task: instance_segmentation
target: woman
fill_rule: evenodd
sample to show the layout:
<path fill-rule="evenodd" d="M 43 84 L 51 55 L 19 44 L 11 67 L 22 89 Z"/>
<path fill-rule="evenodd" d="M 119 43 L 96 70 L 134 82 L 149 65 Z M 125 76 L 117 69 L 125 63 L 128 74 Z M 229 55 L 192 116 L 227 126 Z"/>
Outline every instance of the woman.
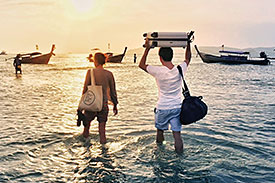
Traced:
<path fill-rule="evenodd" d="M 113 110 L 115 116 L 118 112 L 117 105 L 118 103 L 116 91 L 115 82 L 113 74 L 109 71 L 103 68 L 104 63 L 105 65 L 106 58 L 104 54 L 102 53 L 96 53 L 94 57 L 94 61 L 95 69 L 93 69 L 95 80 L 96 85 L 100 85 L 102 86 L 103 94 L 103 107 L 101 111 L 100 112 L 96 112 L 84 111 L 85 118 L 84 123 L 85 123 L 84 128 L 83 135 L 86 139 L 89 135 L 89 130 L 91 121 L 95 119 L 96 116 L 97 118 L 98 124 L 98 128 L 100 139 L 100 143 L 105 145 L 106 141 L 105 129 L 108 116 L 108 97 L 114 105 Z M 87 72 L 83 90 L 83 95 L 88 89 L 88 85 L 91 85 L 91 79 L 90 68 Z"/>

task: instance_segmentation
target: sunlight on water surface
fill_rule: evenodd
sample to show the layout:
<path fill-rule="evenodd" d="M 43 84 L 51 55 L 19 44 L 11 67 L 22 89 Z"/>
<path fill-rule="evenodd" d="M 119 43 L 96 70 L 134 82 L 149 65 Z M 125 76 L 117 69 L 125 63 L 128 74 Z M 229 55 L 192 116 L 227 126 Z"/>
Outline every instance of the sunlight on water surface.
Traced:
<path fill-rule="evenodd" d="M 206 118 L 192 125 L 184 126 L 182 133 L 184 141 L 184 154 L 180 156 L 174 152 L 173 139 L 170 130 L 165 135 L 166 144 L 158 147 L 155 143 L 155 134 L 153 110 L 157 100 L 157 88 L 153 78 L 138 68 L 133 62 L 133 55 L 127 55 L 122 64 L 107 64 L 106 68 L 113 72 L 116 80 L 119 103 L 119 116 L 113 116 L 111 109 L 107 126 L 107 134 L 108 142 L 104 147 L 98 143 L 97 121 L 92 123 L 90 136 L 87 140 L 81 136 L 82 128 L 76 126 L 76 110 L 81 93 L 87 69 L 93 65 L 86 61 L 86 55 L 71 54 L 54 56 L 48 65 L 22 65 L 23 75 L 16 77 L 11 61 L 5 61 L 1 55 L 0 70 L 0 109 L 1 113 L 0 156 L 0 182 L 134 182 L 273 182 L 275 162 L 274 121 L 275 102 L 274 89 L 275 84 L 274 73 L 274 64 L 269 66 L 206 64 L 194 56 L 186 77 L 192 95 L 202 95 L 209 108 L 209 112 Z M 149 64 L 158 64 L 158 57 L 155 50 L 149 56 Z M 175 63 L 180 63 L 184 55 L 182 50 L 176 50 Z M 138 53 L 139 59 L 142 53 Z"/>

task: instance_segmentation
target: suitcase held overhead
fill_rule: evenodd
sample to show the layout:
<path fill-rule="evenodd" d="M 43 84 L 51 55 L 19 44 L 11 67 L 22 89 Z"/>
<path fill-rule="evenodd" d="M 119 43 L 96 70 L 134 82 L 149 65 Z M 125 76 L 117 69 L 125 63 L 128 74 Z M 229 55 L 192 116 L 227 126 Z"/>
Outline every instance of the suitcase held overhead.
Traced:
<path fill-rule="evenodd" d="M 185 32 L 151 32 L 145 33 L 144 32 L 143 37 L 148 38 L 151 48 L 158 47 L 185 47 L 187 46 L 187 42 L 191 42 L 193 37 L 194 31 L 190 31 L 189 33 Z M 144 45 L 143 46 L 144 48 Z"/>

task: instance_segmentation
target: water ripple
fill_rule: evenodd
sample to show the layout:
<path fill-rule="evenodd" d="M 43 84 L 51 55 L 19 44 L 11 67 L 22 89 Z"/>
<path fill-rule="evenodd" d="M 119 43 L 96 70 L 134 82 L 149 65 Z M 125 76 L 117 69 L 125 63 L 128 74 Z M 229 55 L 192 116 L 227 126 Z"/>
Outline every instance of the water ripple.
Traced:
<path fill-rule="evenodd" d="M 165 144 L 159 146 L 155 142 L 155 133 L 153 111 L 157 98 L 157 87 L 153 78 L 139 69 L 136 64 L 132 63 L 131 55 L 125 58 L 124 64 L 107 64 L 106 67 L 113 72 L 117 82 L 117 91 L 119 99 L 119 112 L 118 116 L 113 116 L 111 110 L 106 130 L 108 142 L 105 146 L 98 143 L 98 122 L 92 122 L 89 139 L 84 139 L 81 134 L 83 127 L 76 127 L 76 121 L 75 117 L 78 100 L 81 94 L 86 71 L 92 64 L 86 61 L 86 55 L 61 55 L 52 59 L 49 65 L 23 65 L 24 74 L 20 77 L 15 77 L 13 68 L 9 62 L 0 62 L 0 113 L 1 118 L 0 133 L 0 182 L 172 182 L 204 183 L 215 182 L 221 183 L 240 182 L 274 182 L 275 153 L 274 128 L 275 115 L 274 74 L 274 64 L 266 67 L 245 65 L 241 66 L 231 66 L 220 64 L 206 64 L 194 57 L 186 76 L 186 80 L 193 95 L 202 95 L 209 108 L 209 113 L 205 118 L 191 125 L 183 127 L 182 136 L 184 143 L 184 153 L 178 156 L 174 151 L 174 140 L 170 131 L 165 132 Z M 158 56 L 154 51 L 149 63 L 158 64 Z M 183 53 L 175 52 L 176 64 Z"/>

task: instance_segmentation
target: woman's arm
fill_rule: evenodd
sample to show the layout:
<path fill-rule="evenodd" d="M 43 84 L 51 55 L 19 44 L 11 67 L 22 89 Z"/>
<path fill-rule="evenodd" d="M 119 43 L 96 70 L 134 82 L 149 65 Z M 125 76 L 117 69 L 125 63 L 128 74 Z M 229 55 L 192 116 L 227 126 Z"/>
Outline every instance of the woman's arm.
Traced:
<path fill-rule="evenodd" d="M 88 85 L 92 84 L 91 83 L 90 69 L 89 69 L 86 74 L 85 80 L 82 93 L 83 95 L 88 89 Z"/>
<path fill-rule="evenodd" d="M 110 93 L 110 97 L 113 104 L 114 105 L 113 110 L 114 115 L 116 115 L 118 112 L 117 106 L 118 102 L 117 97 L 116 86 L 114 77 L 112 73 L 111 72 L 111 76 L 109 80 Z"/>

